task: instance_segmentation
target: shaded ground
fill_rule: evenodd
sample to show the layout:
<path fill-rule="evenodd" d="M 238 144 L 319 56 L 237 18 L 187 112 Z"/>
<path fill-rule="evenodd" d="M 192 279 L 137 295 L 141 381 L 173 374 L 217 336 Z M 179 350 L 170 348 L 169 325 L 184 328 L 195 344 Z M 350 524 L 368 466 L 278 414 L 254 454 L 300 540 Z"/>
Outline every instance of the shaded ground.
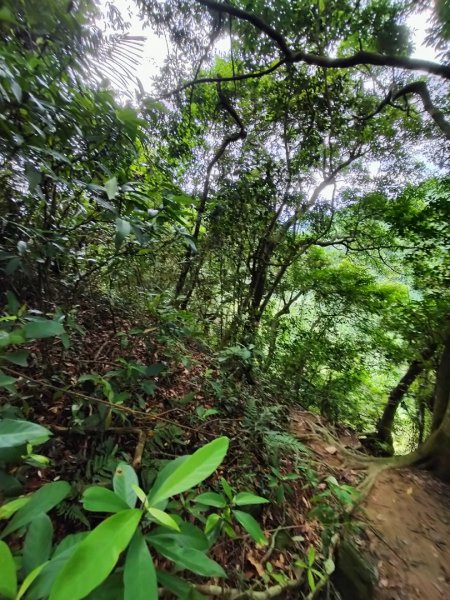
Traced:
<path fill-rule="evenodd" d="M 362 552 L 367 552 L 376 566 L 377 582 L 374 595 L 375 600 L 430 600 L 450 598 L 450 487 L 426 472 L 410 469 L 395 470 L 391 469 L 380 472 L 357 513 L 366 526 L 357 543 Z M 318 457 L 334 471 L 338 470 L 348 479 L 359 480 L 355 471 L 348 466 L 351 462 L 346 450 L 353 450 L 359 445 L 356 437 L 350 430 L 341 429 L 336 432 L 339 441 L 333 444 L 318 416 L 297 410 L 292 416 L 292 431 L 300 438 L 307 442 Z M 364 484 L 364 480 L 360 478 L 360 483 Z"/>
<path fill-rule="evenodd" d="M 382 600 L 436 599 L 450 598 L 450 488 L 427 473 L 410 470 L 389 470 L 380 474 L 364 505 L 365 518 L 368 526 L 367 531 L 371 553 L 376 557 L 379 576 L 375 598 Z"/>

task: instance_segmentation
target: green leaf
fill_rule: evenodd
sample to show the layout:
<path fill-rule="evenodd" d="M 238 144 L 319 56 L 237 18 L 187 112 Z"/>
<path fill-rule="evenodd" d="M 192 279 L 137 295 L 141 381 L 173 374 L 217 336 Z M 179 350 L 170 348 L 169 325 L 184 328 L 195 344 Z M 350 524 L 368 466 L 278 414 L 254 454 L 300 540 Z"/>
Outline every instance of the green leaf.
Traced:
<path fill-rule="evenodd" d="M 165 369 L 165 365 L 161 363 L 157 363 L 150 365 L 145 368 L 145 375 L 148 376 L 157 376 L 161 374 Z"/>
<path fill-rule="evenodd" d="M 27 443 L 32 443 L 38 440 L 41 442 L 45 441 L 51 436 L 51 432 L 45 428 L 37 424 L 26 421 L 20 420 L 5 419 L 0 422 L 0 448 L 9 448 L 21 446 Z"/>
<path fill-rule="evenodd" d="M 31 423 L 28 421 L 22 421 L 14 419 L 5 419 L 0 422 L 0 448 L 14 448 L 29 443 L 37 442 L 42 443 L 48 439 L 52 435 L 49 430 L 36 423 Z"/>
<path fill-rule="evenodd" d="M 198 503 L 206 506 L 210 506 L 220 508 L 224 508 L 227 504 L 226 499 L 221 495 L 217 493 L 211 492 L 201 494 L 193 500 Z"/>
<path fill-rule="evenodd" d="M 241 492 L 236 495 L 233 500 L 235 505 L 242 506 L 247 505 L 264 504 L 269 502 L 269 500 L 259 496 L 246 492 Z"/>
<path fill-rule="evenodd" d="M 105 182 L 105 190 L 109 200 L 113 200 L 116 196 L 118 191 L 118 181 L 116 177 L 112 177 L 112 178 Z"/>
<path fill-rule="evenodd" d="M 331 575 L 335 570 L 335 565 L 334 561 L 330 558 L 329 558 L 324 561 L 324 568 L 327 575 Z"/>
<path fill-rule="evenodd" d="M 124 574 L 124 581 L 125 587 L 124 600 L 154 600 L 158 598 L 158 593 L 156 573 L 151 555 L 144 538 L 139 530 L 135 534 L 128 549 L 125 563 Z"/>
<path fill-rule="evenodd" d="M 155 508 L 148 507 L 147 510 L 148 513 L 156 523 L 177 531 L 180 531 L 179 525 L 177 523 L 170 515 L 163 511 Z"/>
<path fill-rule="evenodd" d="M 171 472 L 168 476 L 163 479 L 158 477 L 149 495 L 149 503 L 153 505 L 172 496 L 183 492 L 199 484 L 213 473 L 222 462 L 228 449 L 229 441 L 227 437 L 223 436 L 207 444 L 188 457 Z"/>
<path fill-rule="evenodd" d="M 257 543 L 262 544 L 267 544 L 267 540 L 257 521 L 249 514 L 243 511 L 233 510 L 233 513 L 237 520 L 241 525 L 247 532 Z"/>
<path fill-rule="evenodd" d="M 138 485 L 138 478 L 132 466 L 129 465 L 124 462 L 120 462 L 117 467 L 113 479 L 113 487 L 116 494 L 131 508 L 135 507 L 137 499 L 137 495 L 133 487 Z"/>
<path fill-rule="evenodd" d="M 12 24 L 16 24 L 16 20 L 14 16 L 8 7 L 5 6 L 0 9 L 0 21 L 5 22 Z"/>
<path fill-rule="evenodd" d="M 7 388 L 7 387 L 12 385 L 18 380 L 15 378 L 7 375 L 2 371 L 0 369 L 0 387 L 4 387 Z"/>
<path fill-rule="evenodd" d="M 189 570 L 199 575 L 210 577 L 227 577 L 222 567 L 204 553 L 194 548 L 189 548 L 187 552 L 185 547 L 179 545 L 174 542 L 161 544 L 156 540 L 149 536 L 147 539 L 161 555 L 172 561 L 180 568 Z"/>
<path fill-rule="evenodd" d="M 216 513 L 211 513 L 208 517 L 205 524 L 205 533 L 207 534 L 212 531 L 221 520 L 222 520 L 220 515 Z"/>
<path fill-rule="evenodd" d="M 142 511 L 135 509 L 128 509 L 107 518 L 94 529 L 78 546 L 59 574 L 52 588 L 49 600 L 79 600 L 83 598 L 103 582 L 111 572 L 116 564 L 121 553 L 125 550 L 134 534 L 142 516 Z"/>
<path fill-rule="evenodd" d="M 129 508 L 126 502 L 111 490 L 97 486 L 93 486 L 88 488 L 84 491 L 82 500 L 84 509 L 89 511 L 98 512 L 107 512 L 116 513 Z"/>
<path fill-rule="evenodd" d="M 126 237 L 130 234 L 131 230 L 131 224 L 127 221 L 119 217 L 116 220 L 116 225 L 115 246 L 117 251 L 119 250 L 122 244 Z"/>
<path fill-rule="evenodd" d="M 44 598 L 48 598 L 51 589 L 56 578 L 66 562 L 75 551 L 77 546 L 87 537 L 88 532 L 80 532 L 82 533 L 67 535 L 58 545 L 54 551 L 52 559 L 47 563 L 39 574 L 36 581 L 27 595 L 27 600 L 38 600 Z"/>
<path fill-rule="evenodd" d="M 0 541 L 0 596 L 4 597 L 8 599 L 14 600 L 16 596 L 17 584 L 16 566 L 12 554 L 6 542 Z"/>
<path fill-rule="evenodd" d="M 224 491 L 224 492 L 230 501 L 232 501 L 234 494 L 233 496 L 233 491 L 231 487 L 226 480 L 222 477 L 220 480 L 221 485 Z"/>
<path fill-rule="evenodd" d="M 180 578 L 168 573 L 157 570 L 157 578 L 160 585 L 167 590 L 173 594 L 178 598 L 185 600 L 188 596 L 192 589 L 192 585 L 185 581 Z"/>
<path fill-rule="evenodd" d="M 156 540 L 158 544 L 174 543 L 189 549 L 190 548 L 194 548 L 201 551 L 207 551 L 210 545 L 208 540 L 202 531 L 192 523 L 181 521 L 179 524 L 179 532 L 169 531 L 164 527 L 156 527 L 148 536 L 148 540 Z"/>
<path fill-rule="evenodd" d="M 29 573 L 38 566 L 47 561 L 50 556 L 52 547 L 53 527 L 51 520 L 46 514 L 41 514 L 32 521 L 28 528 L 27 534 L 25 538 L 23 549 L 23 560 L 22 564 L 25 574 Z"/>
<path fill-rule="evenodd" d="M 27 360 L 30 353 L 26 351 L 22 350 L 20 351 L 12 352 L 5 354 L 0 358 L 9 362 L 23 367 L 27 367 Z"/>
<path fill-rule="evenodd" d="M 24 496 L 19 498 L 18 498 L 7 503 L 0 507 L 0 520 L 5 519 L 9 519 L 12 515 L 29 502 L 30 498 L 29 496 Z"/>
<path fill-rule="evenodd" d="M 17 595 L 16 600 L 20 600 L 24 595 L 35 580 L 40 574 L 41 572 L 46 566 L 49 562 L 44 562 L 29 573 L 22 583 L 19 590 Z"/>
<path fill-rule="evenodd" d="M 27 504 L 18 511 L 8 525 L 3 531 L 0 537 L 4 537 L 22 527 L 30 523 L 41 514 L 46 513 L 58 504 L 70 493 L 71 489 L 70 484 L 64 481 L 58 481 L 43 485 L 38 491 L 34 493 Z"/>
<path fill-rule="evenodd" d="M 307 573 L 307 578 L 309 586 L 311 591 L 314 592 L 316 588 L 316 586 L 313 574 L 308 568 Z"/>
<path fill-rule="evenodd" d="M 60 335 L 65 333 L 62 323 L 52 320 L 38 320 L 36 319 L 25 324 L 25 334 L 27 339 L 41 339 Z"/>

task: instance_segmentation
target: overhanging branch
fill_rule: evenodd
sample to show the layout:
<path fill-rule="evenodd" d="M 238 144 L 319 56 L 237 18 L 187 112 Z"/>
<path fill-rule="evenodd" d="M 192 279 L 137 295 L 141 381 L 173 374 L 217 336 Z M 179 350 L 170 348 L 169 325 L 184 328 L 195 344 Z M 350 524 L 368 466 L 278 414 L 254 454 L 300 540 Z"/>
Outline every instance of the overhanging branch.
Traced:
<path fill-rule="evenodd" d="M 366 65 L 396 67 L 407 70 L 426 72 L 450 80 L 450 66 L 431 61 L 408 57 L 385 55 L 372 52 L 360 51 L 352 56 L 332 58 L 327 56 L 312 54 L 299 50 L 290 50 L 283 35 L 260 17 L 249 12 L 226 3 L 218 2 L 214 0 L 195 0 L 201 4 L 212 10 L 225 13 L 250 23 L 257 29 L 264 33 L 274 41 L 282 52 L 284 60 L 279 63 L 278 67 L 285 63 L 302 63 L 329 68 L 349 68 L 361 65 Z"/>

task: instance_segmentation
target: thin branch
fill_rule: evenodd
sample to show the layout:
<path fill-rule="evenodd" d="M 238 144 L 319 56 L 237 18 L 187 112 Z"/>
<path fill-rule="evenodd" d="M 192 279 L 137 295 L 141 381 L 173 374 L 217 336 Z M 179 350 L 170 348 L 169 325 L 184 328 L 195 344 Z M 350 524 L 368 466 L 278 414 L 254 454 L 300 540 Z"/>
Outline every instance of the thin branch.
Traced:
<path fill-rule="evenodd" d="M 286 63 L 286 59 L 282 59 L 273 64 L 272 66 L 260 71 L 223 77 L 219 75 L 215 76 L 196 79 L 196 78 L 158 97 L 158 99 L 164 99 L 181 92 L 193 86 L 204 84 L 216 84 L 220 82 L 232 82 L 263 77 L 277 70 L 282 65 Z"/>

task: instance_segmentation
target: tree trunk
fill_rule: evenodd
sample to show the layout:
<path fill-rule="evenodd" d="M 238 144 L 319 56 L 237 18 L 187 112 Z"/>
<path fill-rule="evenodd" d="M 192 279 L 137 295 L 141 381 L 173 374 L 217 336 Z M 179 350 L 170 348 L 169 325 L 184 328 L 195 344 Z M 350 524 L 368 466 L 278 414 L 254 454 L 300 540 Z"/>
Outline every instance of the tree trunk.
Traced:
<path fill-rule="evenodd" d="M 418 450 L 411 455 L 401 458 L 398 462 L 398 466 L 416 465 L 426 469 L 432 472 L 441 479 L 450 483 L 450 387 L 449 383 L 450 369 L 450 334 L 448 334 L 446 340 L 444 348 L 437 373 L 433 419 L 433 423 L 437 425 L 423 445 L 418 448 Z"/>
<path fill-rule="evenodd" d="M 450 394 L 450 333 L 446 339 L 443 352 L 437 372 L 433 409 L 433 416 L 431 430 L 434 431 L 439 428 L 444 418 L 448 406 Z"/>
<path fill-rule="evenodd" d="M 393 442 L 392 435 L 392 431 L 396 412 L 400 403 L 407 392 L 411 385 L 422 371 L 424 367 L 424 363 L 433 355 L 436 347 L 433 345 L 424 350 L 419 358 L 412 361 L 407 371 L 398 384 L 391 392 L 390 394 L 382 416 L 378 422 L 376 435 L 375 439 L 379 442 L 392 446 Z"/>

